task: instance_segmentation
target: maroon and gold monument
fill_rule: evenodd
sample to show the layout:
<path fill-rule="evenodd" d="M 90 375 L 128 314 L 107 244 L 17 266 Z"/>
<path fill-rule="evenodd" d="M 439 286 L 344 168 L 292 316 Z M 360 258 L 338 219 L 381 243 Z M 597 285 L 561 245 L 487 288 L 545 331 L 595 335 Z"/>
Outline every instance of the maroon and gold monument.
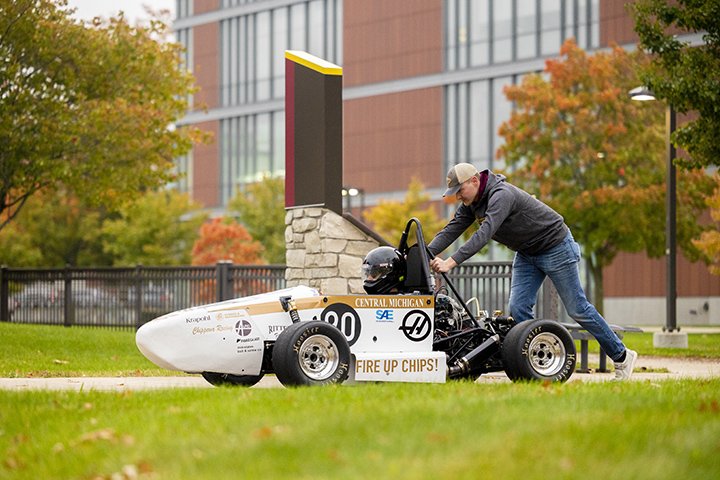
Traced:
<path fill-rule="evenodd" d="M 302 51 L 286 51 L 286 96 L 285 103 L 286 125 L 286 179 L 285 208 L 317 206 L 326 208 L 342 215 L 342 68 L 329 62 Z"/>

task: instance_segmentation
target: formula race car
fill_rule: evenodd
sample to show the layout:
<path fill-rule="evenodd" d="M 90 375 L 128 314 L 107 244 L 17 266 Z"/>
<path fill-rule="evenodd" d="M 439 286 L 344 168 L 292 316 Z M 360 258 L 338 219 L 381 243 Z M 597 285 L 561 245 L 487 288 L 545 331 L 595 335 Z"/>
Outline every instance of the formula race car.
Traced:
<path fill-rule="evenodd" d="M 274 373 L 284 386 L 321 385 L 348 381 L 443 382 L 449 379 L 477 379 L 481 374 L 503 370 L 512 381 L 531 380 L 566 381 L 574 371 L 576 360 L 575 344 L 570 334 L 558 321 L 534 320 L 516 323 L 512 318 L 501 315 L 473 314 L 444 274 L 445 282 L 457 298 L 451 298 L 443 288 L 436 291 L 434 277 L 429 267 L 431 254 L 426 246 L 419 221 L 413 217 L 407 224 L 397 248 L 380 247 L 368 253 L 363 264 L 364 287 L 368 295 L 323 295 L 315 289 L 302 286 L 190 308 L 165 315 L 143 325 L 136 333 L 137 348 L 150 360 L 162 368 L 200 374 L 213 385 L 255 385 L 265 374 Z M 408 241 L 413 225 L 416 242 L 408 247 Z"/>

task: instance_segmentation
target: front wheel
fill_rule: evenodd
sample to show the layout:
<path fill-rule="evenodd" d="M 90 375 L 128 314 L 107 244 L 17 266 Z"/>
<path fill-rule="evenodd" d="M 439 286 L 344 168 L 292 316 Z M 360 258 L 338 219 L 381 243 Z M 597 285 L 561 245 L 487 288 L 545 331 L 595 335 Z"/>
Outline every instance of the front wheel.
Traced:
<path fill-rule="evenodd" d="M 502 354 L 503 364 L 507 375 L 512 381 L 533 380 L 542 380 L 564 382 L 568 380 L 574 371 L 576 362 L 576 351 L 574 342 L 568 330 L 557 322 L 549 320 L 532 320 L 521 322 L 513 327 L 505 338 L 502 347 Z"/>
<path fill-rule="evenodd" d="M 312 386 L 341 383 L 348 377 L 350 361 L 350 348 L 344 335 L 337 328 L 330 324 L 322 321 L 306 321 L 295 323 L 284 330 L 279 336 L 273 347 L 272 362 L 274 370 L 279 381 L 286 386 Z"/>
<path fill-rule="evenodd" d="M 237 375 L 212 372 L 202 372 L 203 378 L 211 384 L 215 386 L 245 386 L 249 387 L 255 385 L 263 378 L 264 374 L 254 375 Z"/>

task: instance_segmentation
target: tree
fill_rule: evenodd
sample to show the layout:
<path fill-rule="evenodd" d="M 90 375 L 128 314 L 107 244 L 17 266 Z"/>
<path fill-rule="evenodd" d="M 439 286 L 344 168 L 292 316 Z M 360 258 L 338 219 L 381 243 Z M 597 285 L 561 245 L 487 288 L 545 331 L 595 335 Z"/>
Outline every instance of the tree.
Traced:
<path fill-rule="evenodd" d="M 601 307 L 603 298 L 602 269 L 610 264 L 619 251 L 646 251 L 651 257 L 664 254 L 664 214 L 665 170 L 663 108 L 659 102 L 631 102 L 626 94 L 638 82 L 636 69 L 648 61 L 641 52 L 629 53 L 616 46 L 609 51 L 589 56 L 570 40 L 561 48 L 561 58 L 547 61 L 545 71 L 547 79 L 540 75 L 529 75 L 518 85 L 505 90 L 508 99 L 514 102 L 515 108 L 509 120 L 499 127 L 505 143 L 498 151 L 512 171 L 511 180 L 540 198 L 564 216 L 576 239 L 583 247 L 595 285 L 594 302 Z M 678 174 L 678 243 L 691 258 L 698 256 L 690 240 L 701 229 L 695 220 L 703 209 L 703 197 L 711 189 L 711 181 L 701 170 L 686 170 Z"/>
<path fill-rule="evenodd" d="M 701 251 L 706 259 L 710 264 L 710 272 L 716 275 L 720 275 L 720 228 L 717 227 L 720 223 L 720 175 L 715 173 L 716 188 L 713 194 L 707 198 L 706 203 L 710 210 L 711 217 L 715 224 L 715 228 L 703 232 L 698 239 L 693 240 L 693 244 Z"/>
<path fill-rule="evenodd" d="M 135 201 L 126 203 L 120 208 L 117 218 L 105 221 L 102 228 L 104 249 L 113 256 L 113 264 L 126 266 L 138 264 L 149 265 L 186 265 L 190 263 L 192 247 L 198 235 L 198 231 L 207 217 L 200 212 L 200 205 L 192 201 L 188 194 L 170 190 L 162 190 L 147 193 Z"/>
<path fill-rule="evenodd" d="M 230 221 L 220 218 L 216 218 L 202 225 L 199 238 L 195 243 L 192 250 L 192 265 L 212 265 L 221 260 L 228 260 L 238 264 L 261 264 L 262 245 L 253 239 L 243 226 L 231 220 Z"/>
<path fill-rule="evenodd" d="M 679 160 L 678 165 L 691 167 L 714 165 L 720 165 L 720 110 L 720 83 L 716 80 L 720 67 L 720 0 L 699 1 L 681 0 L 670 2 L 663 0 L 639 0 L 627 5 L 636 23 L 635 30 L 639 34 L 641 48 L 652 54 L 652 62 L 646 65 L 641 74 L 642 82 L 650 88 L 658 98 L 663 99 L 677 111 L 682 113 L 695 112 L 696 118 L 679 125 L 672 137 L 673 142 L 689 154 L 689 158 Z M 679 40 L 675 34 L 702 32 L 703 45 L 695 45 Z"/>
<path fill-rule="evenodd" d="M 132 27 L 121 17 L 86 25 L 71 19 L 65 0 L 0 0 L 0 183 L 0 230 L 12 220 L 31 196 L 40 191 L 63 185 L 85 203 L 116 205 L 142 190 L 162 185 L 173 177 L 173 159 L 189 150 L 193 142 L 204 138 L 197 129 L 168 127 L 186 112 L 186 98 L 194 89 L 192 76 L 178 64 L 180 45 L 160 40 L 168 33 L 167 25 L 153 20 L 148 27 Z"/>
<path fill-rule="evenodd" d="M 423 235 L 428 243 L 440 229 L 445 225 L 445 221 L 439 217 L 434 207 L 427 205 L 430 199 L 429 195 L 423 192 L 424 186 L 418 179 L 412 178 L 404 202 L 381 200 L 378 205 L 365 211 L 363 216 L 381 236 L 392 243 L 399 238 L 406 225 L 407 221 L 412 217 L 418 217 L 423 227 Z"/>
<path fill-rule="evenodd" d="M 265 177 L 260 181 L 249 185 L 244 192 L 240 192 L 228 203 L 228 211 L 233 212 L 238 212 L 239 216 L 238 220 L 245 226 L 252 237 L 262 243 L 264 249 L 262 257 L 270 264 L 284 264 L 286 247 L 284 234 L 285 230 L 284 185 L 283 177 Z"/>
<path fill-rule="evenodd" d="M 111 260 L 102 250 L 101 225 L 106 213 L 101 209 L 83 204 L 77 197 L 62 189 L 40 191 L 28 201 L 20 215 L 0 234 L 0 262 L 17 267 L 48 267 L 108 265 Z"/>

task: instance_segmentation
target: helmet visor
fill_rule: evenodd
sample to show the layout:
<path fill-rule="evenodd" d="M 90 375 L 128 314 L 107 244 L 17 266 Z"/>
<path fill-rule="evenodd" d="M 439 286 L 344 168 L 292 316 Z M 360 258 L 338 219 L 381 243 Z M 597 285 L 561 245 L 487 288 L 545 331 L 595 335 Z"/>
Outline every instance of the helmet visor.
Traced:
<path fill-rule="evenodd" d="M 374 265 L 364 264 L 362 268 L 363 281 L 375 281 L 381 278 L 386 275 L 392 271 L 392 264 L 386 264 Z"/>

